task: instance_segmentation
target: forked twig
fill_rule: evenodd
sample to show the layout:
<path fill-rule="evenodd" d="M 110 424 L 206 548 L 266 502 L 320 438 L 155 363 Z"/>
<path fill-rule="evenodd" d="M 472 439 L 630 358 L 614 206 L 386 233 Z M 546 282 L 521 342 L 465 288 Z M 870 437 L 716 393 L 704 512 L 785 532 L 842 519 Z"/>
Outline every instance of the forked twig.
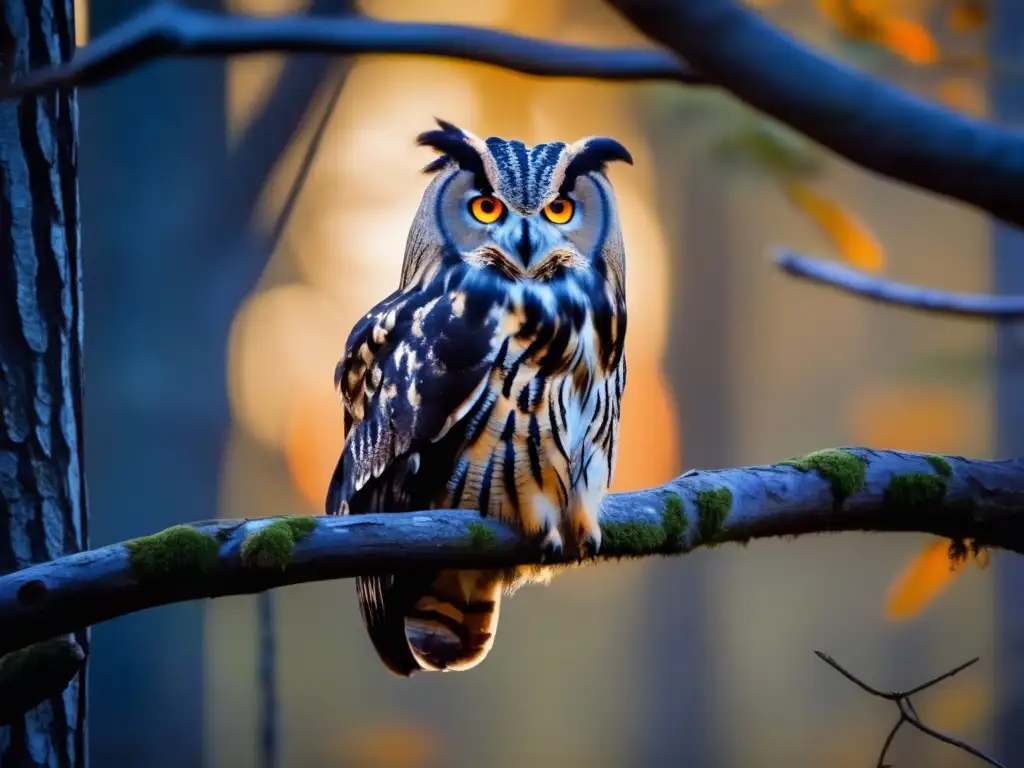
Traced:
<path fill-rule="evenodd" d="M 903 724 L 907 723 L 923 733 L 942 742 L 958 748 L 997 768 L 1005 768 L 1002 764 L 971 745 L 942 733 L 922 723 L 909 697 L 923 691 L 957 674 L 977 662 L 980 658 L 976 657 L 924 683 L 905 691 L 882 691 L 870 686 L 845 669 L 829 655 L 816 649 L 815 654 L 839 673 L 862 689 L 874 696 L 895 702 L 900 713 L 900 717 L 890 731 L 883 745 L 876 764 L 877 768 L 886 768 L 885 757 L 897 733 Z"/>

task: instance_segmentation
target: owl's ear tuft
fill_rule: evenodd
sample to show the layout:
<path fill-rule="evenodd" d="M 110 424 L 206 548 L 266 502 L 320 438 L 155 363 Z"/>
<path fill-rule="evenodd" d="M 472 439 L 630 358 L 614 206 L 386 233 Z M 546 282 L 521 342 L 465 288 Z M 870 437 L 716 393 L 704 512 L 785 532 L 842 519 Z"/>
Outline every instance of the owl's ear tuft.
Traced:
<path fill-rule="evenodd" d="M 441 156 L 433 161 L 423 169 L 425 173 L 434 173 L 443 168 L 450 160 L 454 160 L 462 169 L 473 173 L 477 180 L 478 187 L 482 184 L 486 185 L 486 174 L 483 162 L 478 151 L 469 140 L 467 134 L 453 124 L 439 118 L 435 118 L 440 130 L 425 131 L 417 136 L 417 145 L 428 146 L 440 152 Z"/>
<path fill-rule="evenodd" d="M 605 137 L 592 137 L 577 143 L 578 150 L 574 153 L 566 169 L 563 188 L 571 188 L 579 176 L 592 172 L 604 173 L 609 162 L 620 161 L 632 165 L 633 159 L 630 152 L 619 142 L 613 139 Z"/>

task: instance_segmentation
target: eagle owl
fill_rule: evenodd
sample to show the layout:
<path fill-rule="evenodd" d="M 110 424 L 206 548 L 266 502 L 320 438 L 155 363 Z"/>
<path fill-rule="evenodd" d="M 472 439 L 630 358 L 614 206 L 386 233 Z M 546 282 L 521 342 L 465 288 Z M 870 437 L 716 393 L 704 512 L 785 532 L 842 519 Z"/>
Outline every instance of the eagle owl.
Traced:
<path fill-rule="evenodd" d="M 622 144 L 604 136 L 526 146 L 521 141 L 479 137 L 439 119 L 439 129 L 420 134 L 417 142 L 441 153 L 424 171 L 434 175 L 424 193 L 408 237 L 398 290 L 373 307 L 351 330 L 334 378 L 344 408 L 345 442 L 326 496 L 327 515 L 454 508 L 473 509 L 538 538 L 547 552 L 558 552 L 565 545 L 596 552 L 602 543 L 598 515 L 616 464 L 620 406 L 626 379 L 624 348 L 626 321 L 624 248 L 615 198 L 604 168 L 611 161 L 633 162 Z M 376 651 L 392 673 L 407 677 L 419 671 L 463 670 L 478 665 L 489 653 L 497 627 L 501 596 L 528 581 L 542 581 L 551 576 L 545 566 L 497 571 L 426 571 L 356 579 L 360 612 Z"/>

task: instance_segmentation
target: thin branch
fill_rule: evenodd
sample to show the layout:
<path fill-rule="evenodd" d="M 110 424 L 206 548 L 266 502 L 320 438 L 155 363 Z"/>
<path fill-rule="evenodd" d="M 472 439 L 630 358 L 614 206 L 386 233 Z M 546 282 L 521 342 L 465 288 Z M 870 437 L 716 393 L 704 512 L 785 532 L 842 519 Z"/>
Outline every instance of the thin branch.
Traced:
<path fill-rule="evenodd" d="M 906 705 L 906 700 L 901 700 L 897 703 L 904 718 L 910 725 L 925 734 L 937 740 L 960 749 L 997 768 L 1006 768 L 1003 764 L 967 743 L 942 733 L 926 725 L 910 713 Z"/>
<path fill-rule="evenodd" d="M 520 536 L 508 526 L 466 509 L 339 517 L 307 517 L 205 521 L 39 564 L 0 577 L 0 654 L 79 627 L 172 602 L 257 592 L 285 585 L 423 568 L 497 568 L 542 563 L 540 542 Z M 683 553 L 698 547 L 758 538 L 845 531 L 908 531 L 923 532 L 1024 553 L 1024 459 L 989 461 L 857 448 L 817 452 L 788 463 L 733 469 L 694 471 L 656 488 L 608 496 L 602 509 L 603 543 L 599 559 Z M 546 564 L 570 567 L 580 561 L 570 550 Z"/>
<path fill-rule="evenodd" d="M 835 262 L 806 257 L 784 248 L 778 248 L 773 262 L 787 274 L 877 302 L 912 309 L 972 319 L 1024 319 L 1024 296 L 997 296 L 985 294 L 952 293 L 877 277 Z"/>
<path fill-rule="evenodd" d="M 328 18 L 303 16 L 251 17 L 202 11 L 170 3 L 158 3 L 78 49 L 68 63 L 35 71 L 0 87 L 0 99 L 21 96 L 57 87 L 92 86 L 127 73 L 148 62 L 167 57 L 217 57 L 258 52 L 431 55 L 485 63 L 536 76 L 581 77 L 621 81 L 666 80 L 695 85 L 706 82 L 671 53 L 653 49 L 599 49 L 528 38 L 485 28 L 438 24 L 389 22 L 354 16 Z"/>
<path fill-rule="evenodd" d="M 979 661 L 981 657 L 976 657 L 916 687 L 902 693 L 902 697 L 907 699 L 911 696 L 932 687 L 945 680 L 954 676 Z M 911 711 L 913 711 L 912 704 Z"/>
<path fill-rule="evenodd" d="M 907 722 L 905 718 L 901 716 L 889 733 L 884 743 L 877 762 L 877 768 L 886 768 L 885 757 L 897 733 L 903 724 Z"/>
<path fill-rule="evenodd" d="M 890 694 L 879 690 L 870 686 L 866 683 L 855 676 L 844 668 L 829 655 L 819 650 L 813 652 L 822 660 L 850 681 L 871 695 L 883 698 L 895 698 L 897 694 Z"/>
<path fill-rule="evenodd" d="M 734 0 L 609 0 L 612 5 L 645 34 L 675 52 L 699 72 L 752 107 L 784 123 L 859 166 L 888 177 L 971 205 L 1014 225 L 1024 224 L 1024 134 L 959 114 L 822 55 L 763 20 L 756 11 Z"/>
<path fill-rule="evenodd" d="M 279 717 L 276 681 L 277 682 L 274 605 L 272 592 L 262 592 L 257 598 L 259 631 L 258 676 L 260 695 L 260 725 L 259 764 L 260 768 L 275 768 L 279 765 L 278 733 Z"/>
<path fill-rule="evenodd" d="M 887 692 L 876 689 L 862 681 L 844 668 L 830 656 L 818 650 L 814 650 L 816 655 L 853 683 L 874 696 L 896 702 L 900 716 L 885 740 L 877 762 L 878 768 L 883 768 L 885 756 L 902 724 L 906 723 L 937 740 L 960 749 L 997 768 L 1005 768 L 1002 764 L 970 745 L 925 725 L 921 722 L 909 697 L 915 693 L 925 690 L 957 674 L 977 662 L 977 657 L 959 666 L 907 691 L 893 691 Z"/>

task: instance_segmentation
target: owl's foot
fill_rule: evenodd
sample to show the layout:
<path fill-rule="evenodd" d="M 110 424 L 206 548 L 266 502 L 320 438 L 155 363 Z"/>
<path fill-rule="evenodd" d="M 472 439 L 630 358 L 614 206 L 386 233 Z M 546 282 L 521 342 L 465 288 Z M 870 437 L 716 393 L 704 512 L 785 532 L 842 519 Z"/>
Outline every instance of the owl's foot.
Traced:
<path fill-rule="evenodd" d="M 520 526 L 527 536 L 541 536 L 541 549 L 545 556 L 556 556 L 562 553 L 563 547 L 562 533 L 559 529 L 559 515 L 558 508 L 542 493 L 537 493 L 531 498 L 530 503 L 523 506 L 521 510 Z"/>
<path fill-rule="evenodd" d="M 541 548 L 542 552 L 545 557 L 556 557 L 560 556 L 563 550 L 563 544 L 562 537 L 557 526 L 553 526 L 544 536 L 541 541 Z"/>
<path fill-rule="evenodd" d="M 585 495 L 576 499 L 573 504 L 569 515 L 568 526 L 580 557 L 585 553 L 593 557 L 599 552 L 602 541 L 602 534 L 598 518 L 600 507 L 600 499 L 591 499 Z"/>

